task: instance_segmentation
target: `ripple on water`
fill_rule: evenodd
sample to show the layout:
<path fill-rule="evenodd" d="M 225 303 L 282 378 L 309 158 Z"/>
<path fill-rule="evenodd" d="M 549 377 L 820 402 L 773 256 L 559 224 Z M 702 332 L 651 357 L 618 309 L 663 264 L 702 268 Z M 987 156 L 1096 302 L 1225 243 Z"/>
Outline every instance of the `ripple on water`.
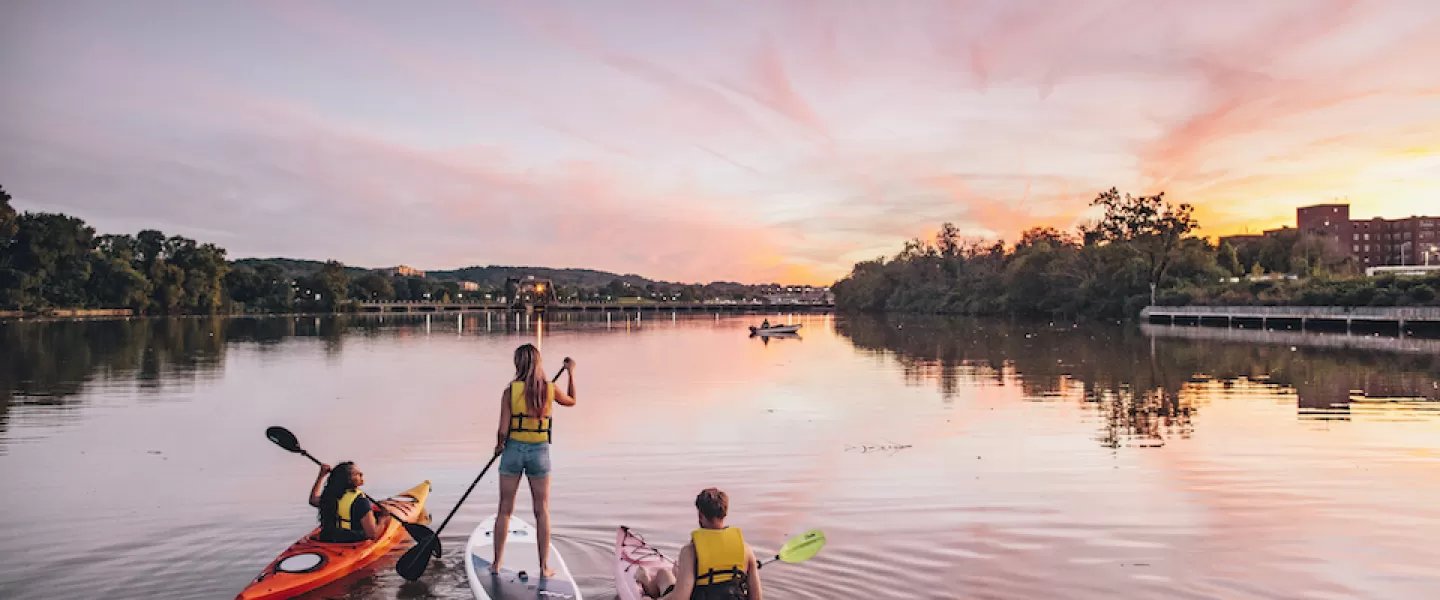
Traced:
<path fill-rule="evenodd" d="M 822 528 L 830 543 L 806 564 L 767 566 L 762 575 L 771 597 L 808 599 L 1431 598 L 1440 585 L 1440 405 L 1433 397 L 1440 360 L 1424 356 L 1154 337 L 1124 327 L 1051 329 L 995 322 L 908 319 L 904 324 L 841 318 L 793 343 L 761 344 L 744 336 L 745 318 L 646 320 L 641 328 L 609 328 L 578 320 L 548 324 L 544 350 L 578 358 L 581 405 L 559 413 L 551 504 L 556 540 L 588 599 L 613 599 L 610 563 L 615 526 L 630 525 L 673 556 L 695 524 L 693 494 L 713 484 L 731 493 L 732 521 L 763 554 L 804 529 Z M 355 459 L 366 471 L 368 489 L 383 493 L 432 480 L 431 513 L 442 520 L 488 459 L 495 425 L 492 389 L 512 375 L 509 352 L 536 332 L 508 321 L 503 332 L 389 315 L 384 320 L 258 319 L 218 327 L 206 320 L 148 320 L 117 326 L 1 331 L 0 380 L 7 403 L 0 410 L 0 502 L 0 598 L 229 598 L 315 521 L 303 498 L 315 467 L 262 439 L 264 427 L 283 423 L 323 460 Z M 470 530 L 496 508 L 496 473 L 489 473 L 441 535 L 447 552 L 419 582 L 403 582 L 392 569 L 401 550 L 316 594 L 316 598 L 469 598 L 461 557 Z M 529 519 L 530 491 L 522 485 L 516 514 Z"/>

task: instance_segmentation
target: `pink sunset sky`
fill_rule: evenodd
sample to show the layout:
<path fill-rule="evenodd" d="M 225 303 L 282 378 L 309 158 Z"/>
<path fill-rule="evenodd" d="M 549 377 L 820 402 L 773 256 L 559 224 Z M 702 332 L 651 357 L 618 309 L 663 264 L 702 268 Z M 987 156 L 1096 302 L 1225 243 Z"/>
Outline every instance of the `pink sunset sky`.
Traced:
<path fill-rule="evenodd" d="M 1206 236 L 1290 224 L 1296 206 L 1346 199 L 1357 217 L 1440 213 L 1440 1 L 908 1 L 520 2 L 10 0 L 0 5 L 0 178 L 18 209 L 69 212 L 108 234 L 155 228 L 222 245 L 232 257 L 281 256 L 438 269 L 487 264 L 595 268 L 678 281 L 830 283 L 860 260 L 888 254 L 950 220 L 970 236 L 1013 240 L 1031 226 L 1070 227 L 1089 216 L 1088 201 L 1109 186 L 1195 204 Z"/>

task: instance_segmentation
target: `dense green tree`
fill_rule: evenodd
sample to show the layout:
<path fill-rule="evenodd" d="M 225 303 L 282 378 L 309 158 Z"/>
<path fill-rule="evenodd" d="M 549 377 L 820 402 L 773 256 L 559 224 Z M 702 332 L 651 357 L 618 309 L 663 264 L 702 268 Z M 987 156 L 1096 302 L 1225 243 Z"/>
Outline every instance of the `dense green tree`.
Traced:
<path fill-rule="evenodd" d="M 297 281 L 301 294 L 301 306 L 309 310 L 330 311 L 343 310 L 349 303 L 348 293 L 350 285 L 350 278 L 342 263 L 335 261 L 328 261 L 315 273 Z"/>
<path fill-rule="evenodd" d="M 894 257 L 863 261 L 833 287 L 837 308 L 844 311 L 887 311 L 1072 318 L 1118 318 L 1134 316 L 1147 304 L 1293 304 L 1392 305 L 1433 303 L 1440 276 L 1408 286 L 1410 279 L 1400 278 L 1392 285 L 1385 280 L 1350 277 L 1356 268 L 1323 238 L 1290 232 L 1267 236 L 1263 244 L 1218 247 L 1190 234 L 1198 228 L 1189 205 L 1172 206 L 1160 195 L 1136 198 L 1112 189 L 1098 196 L 1094 204 L 1105 209 L 1104 219 L 1080 228 L 1078 237 L 1048 227 L 1025 231 L 1016 245 L 959 240 L 958 229 L 947 222 L 932 242 L 910 239 Z M 1253 276 L 1272 271 L 1300 274 L 1299 281 L 1244 281 L 1231 285 L 1228 278 L 1244 275 L 1250 264 Z"/>
<path fill-rule="evenodd" d="M 21 289 L 24 285 L 26 274 L 14 267 L 12 246 L 18 230 L 18 214 L 10 205 L 11 196 L 0 185 L 0 308 L 15 308 L 21 305 Z"/>
<path fill-rule="evenodd" d="M 370 272 L 361 277 L 355 279 L 352 284 L 353 288 L 352 296 L 368 301 L 386 301 L 395 300 L 396 292 L 389 279 L 375 272 Z"/>
<path fill-rule="evenodd" d="M 223 281 L 229 269 L 224 250 L 212 244 L 197 244 L 193 240 L 177 237 L 168 240 L 172 243 L 169 261 L 185 272 L 182 308 L 187 312 L 207 314 L 217 312 L 221 307 L 225 299 Z"/>
<path fill-rule="evenodd" d="M 1098 196 L 1090 205 L 1104 208 L 1104 214 L 1100 221 L 1081 230 L 1087 244 L 1121 243 L 1141 256 L 1147 267 L 1151 303 L 1155 298 L 1157 289 L 1174 259 L 1183 239 L 1199 226 L 1193 215 L 1193 207 L 1185 203 L 1174 205 L 1165 201 L 1163 192 L 1153 196 L 1133 196 L 1127 194 L 1122 198 L 1117 189 L 1112 188 Z"/>
<path fill-rule="evenodd" d="M 405 280 L 405 284 L 408 291 L 409 299 L 413 301 L 422 301 L 428 299 L 426 295 L 430 294 L 430 289 L 428 283 L 425 279 L 416 277 L 411 277 Z"/>
<path fill-rule="evenodd" d="M 135 251 L 136 259 L 141 262 L 142 270 L 147 271 L 161 258 L 166 245 L 166 238 L 163 233 L 156 230 L 142 230 L 136 237 Z"/>
<path fill-rule="evenodd" d="M 92 267 L 90 285 L 91 306 L 106 308 L 133 308 L 143 312 L 149 308 L 150 300 L 150 282 L 129 260 L 102 252 L 98 252 L 92 255 Z"/>
<path fill-rule="evenodd" d="M 444 302 L 449 302 L 455 300 L 460 293 L 460 286 L 457 282 L 447 281 L 439 284 L 434 291 L 432 299 Z"/>
<path fill-rule="evenodd" d="M 52 307 L 82 307 L 87 305 L 87 287 L 90 277 L 94 230 L 78 219 L 60 214 L 26 212 L 15 220 L 15 233 L 8 243 L 0 263 L 0 305 L 25 309 Z"/>
<path fill-rule="evenodd" d="M 152 288 L 150 300 L 153 310 L 161 314 L 177 314 L 183 311 L 184 295 L 185 271 L 178 266 L 162 261 L 152 263 L 148 273 Z"/>
<path fill-rule="evenodd" d="M 232 301 L 248 306 L 252 306 L 256 304 L 266 295 L 267 283 L 261 275 L 254 269 L 242 266 L 231 270 L 225 277 L 225 287 Z"/>
<path fill-rule="evenodd" d="M 11 196 L 0 185 L 0 251 L 3 251 L 16 233 L 18 228 L 18 215 L 14 209 L 10 206 Z"/>

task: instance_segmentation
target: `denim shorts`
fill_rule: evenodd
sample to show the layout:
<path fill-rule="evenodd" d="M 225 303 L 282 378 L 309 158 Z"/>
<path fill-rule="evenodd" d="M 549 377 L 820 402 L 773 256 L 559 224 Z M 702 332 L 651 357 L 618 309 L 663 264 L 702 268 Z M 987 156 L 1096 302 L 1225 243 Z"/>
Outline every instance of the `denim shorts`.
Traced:
<path fill-rule="evenodd" d="M 548 476 L 551 467 L 549 443 L 533 443 L 510 440 L 506 442 L 500 461 L 499 471 L 501 475 L 518 476 L 524 474 L 531 478 L 540 478 Z"/>

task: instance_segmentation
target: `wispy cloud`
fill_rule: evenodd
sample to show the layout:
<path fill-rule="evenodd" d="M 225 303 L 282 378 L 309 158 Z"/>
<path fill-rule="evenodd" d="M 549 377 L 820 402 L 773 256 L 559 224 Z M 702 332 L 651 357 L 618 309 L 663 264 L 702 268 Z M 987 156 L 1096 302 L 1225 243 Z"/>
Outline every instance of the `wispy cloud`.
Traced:
<path fill-rule="evenodd" d="M 106 229 L 133 230 L 148 224 L 221 242 L 238 254 L 289 254 L 375 265 L 403 262 L 434 268 L 486 263 L 586 266 L 686 280 L 831 280 L 856 260 L 887 253 L 951 220 L 971 235 L 1014 240 L 1027 227 L 1075 225 L 1096 193 L 1112 186 L 1192 202 L 1211 235 L 1287 222 L 1295 205 L 1348 196 L 1357 214 L 1408 214 L 1439 199 L 1440 88 L 1434 79 L 1440 4 L 1346 0 L 1220 2 L 935 0 L 892 4 L 792 1 L 746 6 L 657 2 L 477 2 L 465 0 L 413 10 L 381 4 L 218 3 L 159 12 L 115 3 L 62 10 L 39 4 L 9 13 L 0 75 L 8 82 L 0 124 L 0 180 L 24 208 L 70 210 Z"/>

